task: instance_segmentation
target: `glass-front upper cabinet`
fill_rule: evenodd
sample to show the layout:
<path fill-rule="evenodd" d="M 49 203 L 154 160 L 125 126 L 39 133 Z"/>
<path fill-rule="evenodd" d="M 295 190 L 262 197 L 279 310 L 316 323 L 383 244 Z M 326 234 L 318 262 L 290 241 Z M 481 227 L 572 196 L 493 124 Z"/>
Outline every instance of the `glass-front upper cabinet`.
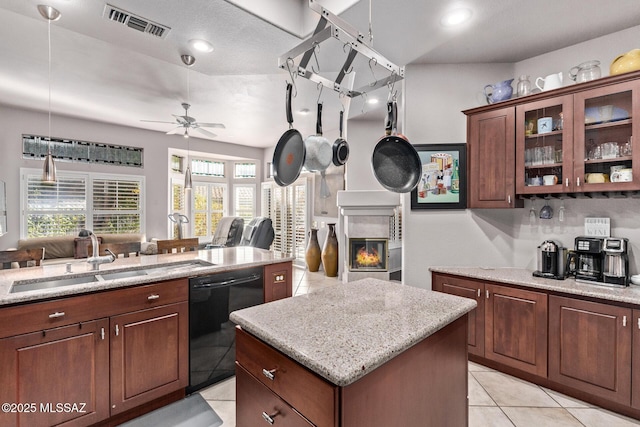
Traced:
<path fill-rule="evenodd" d="M 516 106 L 516 169 L 515 173 L 517 194 L 546 194 L 568 192 L 573 180 L 573 95 L 566 95 L 522 104 Z"/>
<path fill-rule="evenodd" d="M 638 135 L 640 123 L 634 116 L 634 112 L 640 111 L 640 84 L 635 80 L 576 93 L 574 97 L 574 192 L 609 191 L 626 191 L 640 189 L 640 163 L 638 155 L 639 148 L 634 146 L 634 135 Z M 635 141 L 637 146 L 640 141 Z"/>

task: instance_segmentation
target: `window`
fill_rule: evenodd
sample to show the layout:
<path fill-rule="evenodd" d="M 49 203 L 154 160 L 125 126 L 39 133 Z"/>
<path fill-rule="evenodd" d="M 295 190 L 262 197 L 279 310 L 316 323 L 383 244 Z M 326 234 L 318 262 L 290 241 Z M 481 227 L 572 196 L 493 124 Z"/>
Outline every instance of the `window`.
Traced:
<path fill-rule="evenodd" d="M 191 159 L 191 166 L 192 174 L 195 175 L 225 178 L 225 162 L 197 159 Z"/>
<path fill-rule="evenodd" d="M 177 212 L 185 215 L 184 180 L 182 179 L 171 179 L 171 207 L 170 212 L 173 213 Z M 177 239 L 179 235 L 178 228 L 178 224 L 174 222 L 170 222 L 170 238 Z"/>
<path fill-rule="evenodd" d="M 244 179 L 248 178 L 255 179 L 256 177 L 256 163 L 235 163 L 235 167 L 234 178 L 239 179 Z"/>
<path fill-rule="evenodd" d="M 220 219 L 225 215 L 226 197 L 227 184 L 194 182 L 192 191 L 193 193 L 193 232 L 195 237 L 207 237 L 213 235 Z"/>
<path fill-rule="evenodd" d="M 144 233 L 143 214 L 144 177 L 124 175 L 106 175 L 86 173 L 58 172 L 56 184 L 46 184 L 41 181 L 41 170 L 22 170 L 22 196 L 23 216 L 21 237 L 39 237 L 59 235 L 75 235 L 82 229 L 89 229 L 101 234 L 124 233 Z"/>
<path fill-rule="evenodd" d="M 255 211 L 256 185 L 234 185 L 234 215 L 243 218 L 245 225 L 255 217 Z"/>

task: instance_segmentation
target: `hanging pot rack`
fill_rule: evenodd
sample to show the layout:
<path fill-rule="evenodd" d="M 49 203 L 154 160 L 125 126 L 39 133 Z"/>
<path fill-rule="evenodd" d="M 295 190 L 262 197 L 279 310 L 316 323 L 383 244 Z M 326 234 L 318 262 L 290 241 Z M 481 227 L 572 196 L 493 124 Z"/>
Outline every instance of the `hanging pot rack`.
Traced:
<path fill-rule="evenodd" d="M 278 67 L 287 70 L 291 73 L 297 71 L 297 75 L 307 79 L 350 97 L 356 97 L 385 86 L 390 86 L 404 78 L 404 66 L 399 66 L 393 63 L 376 51 L 365 42 L 365 36 L 347 22 L 315 2 L 314 0 L 309 0 L 309 8 L 320 15 L 319 21 L 311 37 L 301 43 L 278 58 Z M 332 37 L 343 43 L 344 47 L 349 47 L 349 53 L 335 80 L 320 76 L 320 71 L 313 68 L 307 68 L 316 48 Z M 355 90 L 343 86 L 342 81 L 349 72 L 353 62 L 359 53 L 368 59 L 370 68 L 372 63 L 380 66 L 389 71 L 390 75 L 379 79 L 374 76 L 374 81 Z M 290 65 L 299 55 L 303 55 L 296 69 Z"/>

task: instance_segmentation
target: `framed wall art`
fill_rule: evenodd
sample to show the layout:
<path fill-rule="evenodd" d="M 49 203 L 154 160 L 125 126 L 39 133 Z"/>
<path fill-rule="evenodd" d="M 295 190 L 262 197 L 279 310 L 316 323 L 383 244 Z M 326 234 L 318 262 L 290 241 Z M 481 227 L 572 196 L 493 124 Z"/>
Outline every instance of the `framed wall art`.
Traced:
<path fill-rule="evenodd" d="M 428 209 L 466 209 L 466 143 L 452 143 L 450 144 L 428 144 L 414 145 L 419 155 L 422 165 L 422 175 L 417 186 L 411 193 L 411 210 Z"/>

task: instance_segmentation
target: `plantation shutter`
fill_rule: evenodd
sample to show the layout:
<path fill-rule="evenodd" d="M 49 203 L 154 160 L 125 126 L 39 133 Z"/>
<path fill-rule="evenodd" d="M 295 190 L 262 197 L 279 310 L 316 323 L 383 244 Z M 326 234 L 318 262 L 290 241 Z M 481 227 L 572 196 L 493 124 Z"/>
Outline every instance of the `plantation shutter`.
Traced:
<path fill-rule="evenodd" d="M 138 233 L 140 229 L 142 213 L 141 198 L 141 182 L 138 180 L 116 179 L 93 179 L 93 232 L 97 234 L 132 233 Z"/>

